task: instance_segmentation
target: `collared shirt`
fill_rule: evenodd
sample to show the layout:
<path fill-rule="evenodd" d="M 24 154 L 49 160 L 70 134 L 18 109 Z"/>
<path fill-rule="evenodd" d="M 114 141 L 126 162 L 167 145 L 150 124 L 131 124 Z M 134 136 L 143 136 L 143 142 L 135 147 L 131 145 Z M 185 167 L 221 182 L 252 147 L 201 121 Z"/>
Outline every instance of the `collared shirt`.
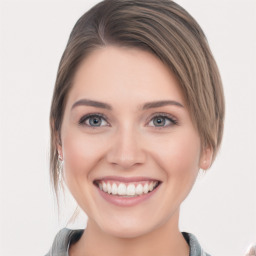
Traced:
<path fill-rule="evenodd" d="M 52 246 L 49 252 L 44 256 L 69 256 L 69 252 L 68 254 L 70 244 L 75 242 L 79 240 L 82 235 L 84 230 L 83 229 L 75 230 L 65 228 L 61 230 L 58 233 L 55 238 Z M 190 251 L 189 256 L 210 256 L 210 255 L 203 251 L 197 239 L 194 235 L 190 233 L 182 232 L 182 233 L 190 248 Z"/>

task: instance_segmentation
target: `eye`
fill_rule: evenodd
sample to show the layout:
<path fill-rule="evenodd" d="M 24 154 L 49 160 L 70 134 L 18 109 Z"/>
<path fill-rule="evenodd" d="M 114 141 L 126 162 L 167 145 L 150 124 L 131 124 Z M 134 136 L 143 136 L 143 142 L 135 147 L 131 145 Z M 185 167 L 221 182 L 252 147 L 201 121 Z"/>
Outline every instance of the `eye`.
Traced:
<path fill-rule="evenodd" d="M 156 115 L 152 118 L 151 119 L 149 123 L 149 126 L 160 127 L 160 128 L 163 127 L 168 127 L 174 125 L 178 124 L 177 123 L 177 120 L 176 120 L 171 116 L 167 114 L 158 114 Z"/>
<path fill-rule="evenodd" d="M 103 115 L 99 114 L 89 114 L 84 116 L 79 120 L 79 124 L 82 125 L 84 125 L 90 127 L 96 127 L 109 126 L 108 122 L 107 122 L 105 117 Z"/>

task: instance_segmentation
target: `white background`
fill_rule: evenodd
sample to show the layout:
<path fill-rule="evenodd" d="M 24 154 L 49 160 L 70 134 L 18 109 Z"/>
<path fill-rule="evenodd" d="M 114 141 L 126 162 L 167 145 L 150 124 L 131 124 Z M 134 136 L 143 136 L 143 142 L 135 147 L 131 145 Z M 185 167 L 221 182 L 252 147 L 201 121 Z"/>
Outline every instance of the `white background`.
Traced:
<path fill-rule="evenodd" d="M 0 158 L 1 162 L 0 241 L 0 256 L 27 256 L 44 255 L 48 250 L 57 231 L 64 226 L 74 209 L 74 203 L 69 203 L 64 207 L 59 223 L 49 183 L 48 165 L 49 157 L 49 129 L 48 120 L 50 104 L 58 63 L 67 41 L 70 32 L 77 19 L 90 7 L 99 1 L 15 1 L 1 1 L 0 53 L 1 89 L 0 107 L 1 117 L 1 147 Z M 242 256 L 250 242 L 256 241 L 256 95 L 256 1 L 242 0 L 176 0 L 195 17 L 205 32 L 221 72 L 226 96 L 226 124 L 223 145 L 215 163 L 205 176 L 200 177 L 192 192 L 183 205 L 180 223 L 181 229 L 195 234 L 206 251 L 216 256 Z"/>

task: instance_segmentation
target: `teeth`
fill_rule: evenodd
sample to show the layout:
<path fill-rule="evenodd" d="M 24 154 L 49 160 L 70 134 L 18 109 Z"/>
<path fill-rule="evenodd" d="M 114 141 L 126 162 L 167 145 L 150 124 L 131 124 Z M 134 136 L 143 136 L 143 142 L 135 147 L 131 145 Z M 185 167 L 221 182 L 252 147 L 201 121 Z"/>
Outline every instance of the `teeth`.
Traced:
<path fill-rule="evenodd" d="M 103 182 L 98 182 L 98 186 L 100 190 L 102 190 L 107 193 L 110 194 L 122 196 L 128 196 L 132 197 L 133 196 L 137 196 L 151 192 L 155 188 L 158 183 L 157 181 L 152 182 L 148 182 L 143 185 L 144 184 L 136 184 L 138 185 L 133 184 L 129 184 L 127 185 L 123 183 L 118 184 L 109 182 L 106 183 L 102 181 Z"/>
<path fill-rule="evenodd" d="M 112 187 L 110 183 L 107 183 L 107 191 L 110 195 L 112 191 Z"/>
<path fill-rule="evenodd" d="M 143 187 L 140 183 L 136 188 L 136 193 L 137 195 L 141 195 L 143 192 Z"/>
<path fill-rule="evenodd" d="M 143 188 L 143 191 L 145 194 L 148 193 L 149 187 L 147 183 L 146 183 Z"/>
<path fill-rule="evenodd" d="M 107 184 L 103 182 L 103 191 L 106 192 L 107 192 Z"/>
<path fill-rule="evenodd" d="M 119 183 L 118 190 L 118 195 L 126 195 L 126 188 L 125 184 L 121 183 L 120 185 Z"/>
<path fill-rule="evenodd" d="M 154 187 L 154 186 L 153 182 L 151 182 L 148 189 L 150 190 L 148 191 L 152 191 Z"/>
<path fill-rule="evenodd" d="M 115 182 L 112 186 L 112 194 L 115 195 L 118 193 L 118 188 Z"/>
<path fill-rule="evenodd" d="M 129 195 L 133 196 L 134 194 L 135 196 L 135 185 L 133 184 L 129 184 L 127 188 L 126 194 Z"/>

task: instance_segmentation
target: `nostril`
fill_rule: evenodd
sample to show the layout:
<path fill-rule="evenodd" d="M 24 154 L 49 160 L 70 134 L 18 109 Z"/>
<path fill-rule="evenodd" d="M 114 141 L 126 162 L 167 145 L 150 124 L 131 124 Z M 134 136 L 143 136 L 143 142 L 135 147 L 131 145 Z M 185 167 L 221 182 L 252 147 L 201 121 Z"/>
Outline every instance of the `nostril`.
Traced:
<path fill-rule="evenodd" d="M 114 165 L 117 165 L 121 167 L 126 170 L 131 168 L 135 166 L 136 165 L 145 163 L 146 157 L 145 151 L 140 146 L 138 142 L 135 137 L 137 136 L 131 136 L 131 134 L 123 134 L 122 137 L 118 136 L 114 139 L 112 144 L 111 144 L 107 153 L 106 158 L 108 162 Z"/>

